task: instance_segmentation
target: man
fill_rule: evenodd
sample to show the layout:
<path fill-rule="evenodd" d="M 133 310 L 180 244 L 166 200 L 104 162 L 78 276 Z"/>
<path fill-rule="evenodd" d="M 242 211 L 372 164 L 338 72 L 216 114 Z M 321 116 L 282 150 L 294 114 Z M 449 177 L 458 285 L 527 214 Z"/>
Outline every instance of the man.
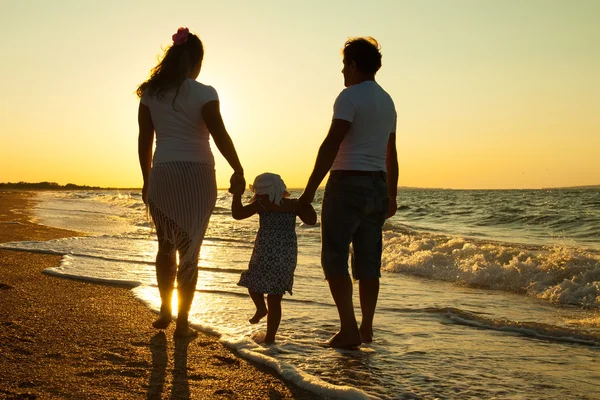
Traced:
<path fill-rule="evenodd" d="M 373 335 L 372 325 L 379 291 L 382 243 L 382 227 L 385 219 L 395 215 L 398 177 L 398 164 L 396 148 L 396 113 L 393 100 L 375 81 L 375 75 L 381 66 L 381 56 L 379 44 L 372 38 L 357 38 L 346 41 L 343 52 L 343 72 L 345 88 L 335 100 L 333 120 L 328 133 L 319 150 L 314 168 L 300 201 L 310 204 L 314 199 L 315 193 L 326 174 L 330 171 L 322 206 L 321 226 L 322 232 L 322 266 L 340 317 L 340 331 L 327 342 L 332 348 L 354 348 L 365 342 L 371 342 Z M 354 312 L 352 296 L 352 281 L 348 272 L 349 247 L 352 242 L 353 250 L 352 272 L 354 280 L 358 280 L 362 320 L 359 330 Z"/>

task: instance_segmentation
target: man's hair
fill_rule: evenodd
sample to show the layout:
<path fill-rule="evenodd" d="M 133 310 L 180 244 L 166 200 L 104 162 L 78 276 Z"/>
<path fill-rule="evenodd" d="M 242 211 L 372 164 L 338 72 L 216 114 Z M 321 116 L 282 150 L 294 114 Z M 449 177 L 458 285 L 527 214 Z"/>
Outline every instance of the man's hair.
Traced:
<path fill-rule="evenodd" d="M 352 38 L 345 42 L 343 51 L 344 63 L 347 65 L 354 61 L 358 70 L 364 73 L 371 74 L 375 74 L 380 69 L 382 64 L 381 61 L 382 57 L 379 44 L 373 37 L 359 37 L 357 38 Z"/>

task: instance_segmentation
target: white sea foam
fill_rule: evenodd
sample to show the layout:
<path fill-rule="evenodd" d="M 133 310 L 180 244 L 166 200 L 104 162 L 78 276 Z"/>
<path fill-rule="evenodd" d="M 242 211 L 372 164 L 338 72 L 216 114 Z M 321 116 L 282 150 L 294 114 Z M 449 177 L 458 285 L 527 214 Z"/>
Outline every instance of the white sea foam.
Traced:
<path fill-rule="evenodd" d="M 221 343 L 237 352 L 241 357 L 273 369 L 285 379 L 304 389 L 328 398 L 355 400 L 370 399 L 377 399 L 378 397 L 368 395 L 360 389 L 345 385 L 334 385 L 301 370 L 290 363 L 283 361 L 269 354 L 278 351 L 277 345 L 265 346 L 259 345 L 238 329 L 222 324 L 208 324 L 200 322 L 194 315 L 194 309 L 190 316 L 191 326 L 209 335 L 218 336 Z M 159 313 L 160 306 L 155 294 L 155 290 L 138 285 L 133 291 L 134 296 L 156 313 Z M 217 309 L 215 314 L 222 314 Z M 209 318 L 214 322 L 214 318 Z"/>
<path fill-rule="evenodd" d="M 575 305 L 595 308 L 600 307 L 600 256 L 598 252 L 567 247 L 548 247 L 515 245 L 453 237 L 445 235 L 424 233 L 400 233 L 389 231 L 385 233 L 382 262 L 384 271 L 404 273 L 476 287 L 528 294 L 554 303 Z"/>

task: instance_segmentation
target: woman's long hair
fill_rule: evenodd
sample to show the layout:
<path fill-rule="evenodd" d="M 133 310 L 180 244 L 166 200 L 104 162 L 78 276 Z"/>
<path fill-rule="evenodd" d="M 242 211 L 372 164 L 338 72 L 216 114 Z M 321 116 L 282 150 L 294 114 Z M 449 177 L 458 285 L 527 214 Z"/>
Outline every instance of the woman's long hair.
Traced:
<path fill-rule="evenodd" d="M 197 66 L 202 63 L 204 52 L 202 43 L 196 35 L 189 33 L 186 43 L 176 44 L 172 45 L 166 49 L 162 58 L 156 66 L 151 71 L 150 77 L 137 88 L 136 94 L 140 99 L 147 91 L 151 96 L 155 96 L 160 99 L 164 98 L 165 93 L 176 88 L 176 93 L 172 103 L 174 105 L 180 86 L 188 77 L 191 71 Z"/>

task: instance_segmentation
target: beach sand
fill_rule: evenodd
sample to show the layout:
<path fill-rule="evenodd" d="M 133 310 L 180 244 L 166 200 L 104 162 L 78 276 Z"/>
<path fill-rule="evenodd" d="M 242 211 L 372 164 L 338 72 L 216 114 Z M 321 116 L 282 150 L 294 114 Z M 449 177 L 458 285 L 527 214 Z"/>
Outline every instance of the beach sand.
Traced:
<path fill-rule="evenodd" d="M 163 333 L 150 327 L 155 315 L 133 297 L 129 290 L 48 276 L 42 273 L 44 269 L 59 265 L 60 256 L 0 250 L 0 398 L 120 399 L 194 398 L 199 399 L 319 399 L 316 395 L 283 380 L 268 368 L 245 361 L 219 343 L 218 338 L 202 334 L 194 340 L 173 340 L 173 325 Z M 30 221 L 30 210 L 36 199 L 31 192 L 0 192 L 0 242 L 35 240 L 44 240 L 77 235 L 77 233 L 38 225 Z"/>

